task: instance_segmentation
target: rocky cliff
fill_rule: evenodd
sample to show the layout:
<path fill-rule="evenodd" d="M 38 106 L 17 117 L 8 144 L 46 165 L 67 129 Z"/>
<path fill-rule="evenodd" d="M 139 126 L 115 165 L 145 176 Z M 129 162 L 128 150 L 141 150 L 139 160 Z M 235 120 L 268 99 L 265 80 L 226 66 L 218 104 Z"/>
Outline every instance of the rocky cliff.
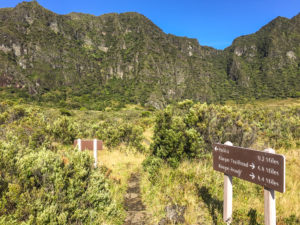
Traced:
<path fill-rule="evenodd" d="M 132 102 L 146 104 L 159 108 L 170 102 L 188 98 L 200 101 L 217 102 L 228 99 L 274 97 L 294 97 L 299 95 L 300 87 L 300 14 L 291 19 L 278 17 L 254 34 L 240 37 L 235 40 L 232 45 L 223 51 L 200 45 L 197 40 L 184 37 L 178 37 L 164 32 L 143 15 L 137 13 L 107 14 L 99 16 L 77 13 L 73 13 L 66 15 L 58 15 L 42 7 L 36 2 L 24 2 L 13 8 L 0 9 L 0 87 L 13 87 L 27 92 L 32 96 L 40 96 L 44 99 L 50 99 L 59 96 L 66 99 L 70 96 L 76 97 L 82 101 L 84 97 L 104 100 Z"/>

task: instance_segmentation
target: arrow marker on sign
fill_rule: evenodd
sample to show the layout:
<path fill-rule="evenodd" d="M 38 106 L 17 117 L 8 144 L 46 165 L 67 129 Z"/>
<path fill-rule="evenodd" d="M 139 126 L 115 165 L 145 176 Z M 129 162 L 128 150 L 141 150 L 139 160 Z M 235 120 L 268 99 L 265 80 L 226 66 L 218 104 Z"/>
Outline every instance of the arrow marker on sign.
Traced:
<path fill-rule="evenodd" d="M 255 164 L 253 163 L 251 163 L 250 166 L 253 170 L 255 168 Z"/>
<path fill-rule="evenodd" d="M 255 178 L 255 174 L 254 176 L 253 171 L 250 175 L 250 176 L 253 180 Z"/>

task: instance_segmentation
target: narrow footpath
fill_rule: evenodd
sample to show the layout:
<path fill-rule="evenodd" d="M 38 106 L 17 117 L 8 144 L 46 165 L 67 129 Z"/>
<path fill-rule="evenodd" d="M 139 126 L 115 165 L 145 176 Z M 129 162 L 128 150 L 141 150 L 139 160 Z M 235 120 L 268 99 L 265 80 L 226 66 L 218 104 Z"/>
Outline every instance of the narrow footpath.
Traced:
<path fill-rule="evenodd" d="M 124 225 L 147 225 L 147 215 L 145 209 L 145 207 L 142 202 L 141 198 L 140 187 L 140 183 L 139 174 L 135 173 L 133 173 L 130 178 L 128 182 L 128 187 L 127 192 L 125 195 L 125 208 L 127 212 L 127 217 L 125 221 Z"/>

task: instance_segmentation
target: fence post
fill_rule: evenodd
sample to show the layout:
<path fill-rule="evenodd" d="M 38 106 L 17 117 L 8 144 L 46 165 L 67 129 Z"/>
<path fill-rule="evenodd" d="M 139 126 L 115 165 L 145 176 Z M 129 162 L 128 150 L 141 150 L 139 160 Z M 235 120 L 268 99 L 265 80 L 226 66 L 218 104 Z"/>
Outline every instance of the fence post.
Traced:
<path fill-rule="evenodd" d="M 94 167 L 97 168 L 97 139 L 95 139 L 93 140 L 93 144 L 94 158 Z"/>
<path fill-rule="evenodd" d="M 81 147 L 81 139 L 77 139 L 77 144 L 79 152 L 80 151 L 82 150 Z"/>
<path fill-rule="evenodd" d="M 224 173 L 224 193 L 223 211 L 223 221 L 227 223 L 228 224 L 230 224 L 232 220 L 232 195 L 233 197 L 232 190 L 232 176 L 228 175 Z M 230 146 L 234 146 L 233 145 L 230 141 L 228 141 L 223 144 Z"/>
<path fill-rule="evenodd" d="M 276 206 L 275 195 L 275 191 L 271 189 L 264 187 L 264 211 L 265 225 L 276 225 Z M 273 153 L 275 153 L 275 150 L 271 148 L 267 148 L 269 149 L 265 149 L 264 152 Z"/>

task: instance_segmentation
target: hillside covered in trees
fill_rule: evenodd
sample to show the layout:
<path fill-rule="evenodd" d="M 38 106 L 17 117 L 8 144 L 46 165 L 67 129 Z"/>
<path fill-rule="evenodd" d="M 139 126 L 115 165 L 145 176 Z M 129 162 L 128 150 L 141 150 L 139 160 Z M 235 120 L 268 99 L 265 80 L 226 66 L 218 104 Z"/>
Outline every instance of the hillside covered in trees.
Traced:
<path fill-rule="evenodd" d="M 235 145 L 260 150 L 271 148 L 286 156 L 286 193 L 276 193 L 277 224 L 291 225 L 300 224 L 300 150 L 300 14 L 290 19 L 278 17 L 255 33 L 237 38 L 227 49 L 220 50 L 200 45 L 197 40 L 165 33 L 143 15 L 134 12 L 105 14 L 100 16 L 78 13 L 59 15 L 47 10 L 34 1 L 19 3 L 15 8 L 0 8 L 0 224 L 99 224 L 118 225 L 147 224 L 223 224 L 223 174 L 212 170 L 212 144 L 230 141 Z M 263 187 L 234 177 L 234 191 L 232 224 L 247 224 L 256 225 L 264 223 Z M 98 166 L 94 167 L 93 151 L 80 151 L 73 144 L 77 138 L 102 140 L 105 148 L 98 152 Z"/>
<path fill-rule="evenodd" d="M 197 40 L 165 33 L 142 14 L 131 12 L 119 14 L 114 13 L 97 16 L 79 13 L 71 13 L 67 15 L 58 15 L 40 6 L 36 1 L 21 3 L 14 8 L 0 8 L 0 85 L 3 95 L 12 92 L 25 99 L 33 98 L 43 102 L 59 102 L 63 106 L 71 108 L 79 108 L 83 106 L 95 109 L 103 109 L 108 106 L 120 106 L 124 103 L 138 103 L 161 109 L 169 103 L 188 98 L 203 102 L 223 102 L 229 99 L 244 101 L 251 99 L 280 97 L 300 97 L 300 14 L 291 19 L 278 17 L 255 33 L 236 38 L 230 47 L 220 50 L 200 45 Z"/>

